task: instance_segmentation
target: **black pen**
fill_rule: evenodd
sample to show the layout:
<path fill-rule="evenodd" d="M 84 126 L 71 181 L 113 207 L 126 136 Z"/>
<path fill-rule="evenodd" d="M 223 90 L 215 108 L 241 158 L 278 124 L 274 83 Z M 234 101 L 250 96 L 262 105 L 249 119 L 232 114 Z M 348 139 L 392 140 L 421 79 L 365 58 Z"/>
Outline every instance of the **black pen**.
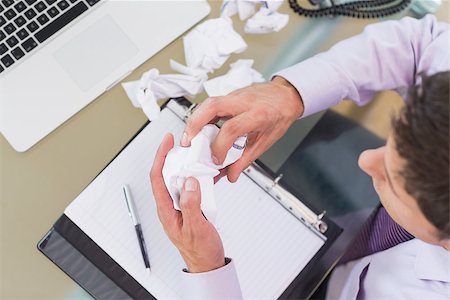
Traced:
<path fill-rule="evenodd" d="M 127 185 L 123 185 L 123 191 L 130 217 L 131 216 L 133 224 L 134 225 L 138 240 L 140 248 L 143 258 L 146 269 L 150 272 L 150 264 L 148 254 L 146 247 L 144 238 L 141 226 L 132 197 Z"/>

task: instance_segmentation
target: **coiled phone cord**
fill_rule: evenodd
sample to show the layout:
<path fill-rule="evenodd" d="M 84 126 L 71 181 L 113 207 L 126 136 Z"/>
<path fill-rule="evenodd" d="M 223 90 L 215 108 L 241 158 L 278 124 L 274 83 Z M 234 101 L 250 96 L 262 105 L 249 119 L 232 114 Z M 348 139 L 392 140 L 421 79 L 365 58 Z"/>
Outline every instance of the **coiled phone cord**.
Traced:
<path fill-rule="evenodd" d="M 412 0 L 371 0 L 355 1 L 339 4 L 335 4 L 334 0 L 331 0 L 331 6 L 317 9 L 308 9 L 301 6 L 297 3 L 297 0 L 289 0 L 290 7 L 298 14 L 307 17 L 341 16 L 344 16 L 358 18 L 377 18 L 391 15 L 399 12 L 408 7 Z"/>

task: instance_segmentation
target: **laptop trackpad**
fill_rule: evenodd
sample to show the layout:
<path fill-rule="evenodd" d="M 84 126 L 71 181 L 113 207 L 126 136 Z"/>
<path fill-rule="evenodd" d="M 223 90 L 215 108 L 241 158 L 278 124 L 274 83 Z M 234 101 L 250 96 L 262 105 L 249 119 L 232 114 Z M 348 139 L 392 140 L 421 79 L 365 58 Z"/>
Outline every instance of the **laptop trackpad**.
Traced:
<path fill-rule="evenodd" d="M 70 41 L 54 53 L 56 59 L 73 80 L 74 80 L 81 90 L 86 91 L 103 79 L 135 55 L 139 50 L 110 16 L 105 16 Z"/>

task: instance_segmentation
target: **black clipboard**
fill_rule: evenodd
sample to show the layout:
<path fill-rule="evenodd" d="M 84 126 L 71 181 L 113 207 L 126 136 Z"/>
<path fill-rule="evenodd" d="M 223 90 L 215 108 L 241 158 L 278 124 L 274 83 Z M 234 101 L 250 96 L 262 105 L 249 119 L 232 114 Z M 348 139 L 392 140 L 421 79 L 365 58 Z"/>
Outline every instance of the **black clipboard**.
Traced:
<path fill-rule="evenodd" d="M 50 260 L 92 296 L 98 299 L 156 299 L 129 274 L 65 215 L 63 214 L 37 244 L 37 248 Z M 318 216 L 316 224 L 308 224 L 327 238 L 326 242 L 281 295 L 279 299 L 288 299 L 297 298 L 302 299 L 309 298 L 330 271 L 342 254 L 330 250 L 343 229 L 337 225 L 320 210 L 314 207 L 308 200 L 300 198 L 288 185 L 261 162 L 257 161 L 253 167 L 268 178 L 272 178 L 273 186 L 264 188 L 269 189 L 277 188 L 286 191 L 303 203 L 308 209 Z M 184 98 L 170 99 L 186 109 L 186 116 L 190 113 L 193 107 L 190 101 Z M 148 124 L 148 122 L 140 129 L 110 162 L 110 164 Z M 286 209 L 290 210 L 289 206 L 284 205 Z M 309 222 L 302 218 L 301 222 Z M 326 223 L 325 227 L 318 226 Z M 279 201 L 275 195 L 274 200 Z M 166 106 L 167 102 L 162 108 Z"/>

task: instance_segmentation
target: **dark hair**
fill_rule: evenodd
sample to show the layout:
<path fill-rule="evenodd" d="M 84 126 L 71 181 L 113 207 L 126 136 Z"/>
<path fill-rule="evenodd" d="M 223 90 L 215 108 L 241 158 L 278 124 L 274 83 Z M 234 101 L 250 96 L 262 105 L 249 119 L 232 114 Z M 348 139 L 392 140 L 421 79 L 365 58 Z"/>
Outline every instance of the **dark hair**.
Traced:
<path fill-rule="evenodd" d="M 410 96 L 399 116 L 393 120 L 393 135 L 398 153 L 406 162 L 399 174 L 404 178 L 406 191 L 416 200 L 422 212 L 429 222 L 439 230 L 438 236 L 441 240 L 450 238 L 449 191 L 449 98 L 450 72 L 442 72 L 431 76 L 421 75 L 422 83 L 410 91 Z"/>

